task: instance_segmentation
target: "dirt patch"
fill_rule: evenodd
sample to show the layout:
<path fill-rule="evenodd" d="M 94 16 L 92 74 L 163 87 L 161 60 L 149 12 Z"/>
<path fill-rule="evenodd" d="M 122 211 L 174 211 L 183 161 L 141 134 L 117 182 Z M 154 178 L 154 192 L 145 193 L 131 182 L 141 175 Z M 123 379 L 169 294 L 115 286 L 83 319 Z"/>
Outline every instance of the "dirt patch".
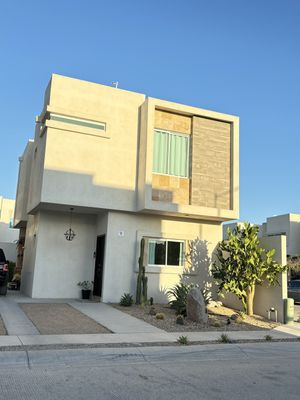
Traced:
<path fill-rule="evenodd" d="M 41 334 L 88 334 L 107 333 L 111 333 L 110 331 L 92 319 L 67 304 L 50 304 L 24 303 L 19 305 Z"/>
<path fill-rule="evenodd" d="M 244 315 L 244 319 L 239 318 L 238 322 L 231 320 L 230 317 L 238 311 L 225 307 L 214 307 L 208 308 L 209 318 L 209 322 L 207 326 L 184 319 L 184 325 L 176 324 L 176 315 L 175 310 L 171 309 L 170 306 L 158 304 L 154 305 L 156 313 L 163 313 L 165 317 L 163 320 L 159 319 L 149 313 L 151 307 L 147 305 L 143 307 L 141 306 L 133 305 L 130 307 L 123 307 L 117 304 L 113 304 L 114 307 L 135 317 L 140 319 L 168 332 L 215 331 L 224 331 L 225 327 L 227 331 L 237 331 L 260 330 L 272 329 L 280 324 L 267 320 L 259 316 L 249 317 Z"/>
<path fill-rule="evenodd" d="M 6 329 L 3 321 L 1 317 L 0 318 L 0 335 L 7 335 Z"/>

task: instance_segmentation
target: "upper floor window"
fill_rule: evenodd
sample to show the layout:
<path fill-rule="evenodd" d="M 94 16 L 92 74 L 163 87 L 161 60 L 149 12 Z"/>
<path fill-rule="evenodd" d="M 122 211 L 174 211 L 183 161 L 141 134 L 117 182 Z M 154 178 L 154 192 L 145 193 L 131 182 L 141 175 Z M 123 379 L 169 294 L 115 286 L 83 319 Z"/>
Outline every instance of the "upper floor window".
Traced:
<path fill-rule="evenodd" d="M 55 121 L 61 122 L 63 123 L 77 125 L 85 127 L 90 128 L 96 129 L 104 131 L 106 130 L 106 125 L 105 123 L 88 120 L 79 118 L 71 117 L 64 115 L 57 114 L 51 113 L 50 116 L 50 120 Z"/>
<path fill-rule="evenodd" d="M 153 151 L 153 172 L 155 173 L 171 175 L 183 177 L 189 177 L 189 135 L 180 134 L 178 133 L 160 130 L 154 130 Z"/>

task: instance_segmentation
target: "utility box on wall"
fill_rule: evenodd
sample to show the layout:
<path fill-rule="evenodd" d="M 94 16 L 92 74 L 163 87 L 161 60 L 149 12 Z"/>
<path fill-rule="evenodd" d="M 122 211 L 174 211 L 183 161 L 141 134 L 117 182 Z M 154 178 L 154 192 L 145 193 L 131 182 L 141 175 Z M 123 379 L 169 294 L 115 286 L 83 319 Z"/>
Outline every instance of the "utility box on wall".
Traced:
<path fill-rule="evenodd" d="M 286 298 L 288 299 L 284 299 L 284 323 L 290 325 L 292 325 L 294 322 L 294 299 L 290 298 Z"/>

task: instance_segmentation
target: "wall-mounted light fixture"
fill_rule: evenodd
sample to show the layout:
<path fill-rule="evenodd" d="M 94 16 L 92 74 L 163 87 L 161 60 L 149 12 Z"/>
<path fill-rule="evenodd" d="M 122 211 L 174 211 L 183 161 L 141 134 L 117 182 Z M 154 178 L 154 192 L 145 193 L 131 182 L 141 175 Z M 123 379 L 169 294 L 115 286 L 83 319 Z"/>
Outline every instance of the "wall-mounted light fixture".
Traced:
<path fill-rule="evenodd" d="M 72 224 L 72 215 L 74 208 L 71 207 L 70 210 L 70 228 L 64 233 L 66 240 L 71 241 L 73 240 L 76 235 L 74 231 L 73 231 L 71 226 Z"/>

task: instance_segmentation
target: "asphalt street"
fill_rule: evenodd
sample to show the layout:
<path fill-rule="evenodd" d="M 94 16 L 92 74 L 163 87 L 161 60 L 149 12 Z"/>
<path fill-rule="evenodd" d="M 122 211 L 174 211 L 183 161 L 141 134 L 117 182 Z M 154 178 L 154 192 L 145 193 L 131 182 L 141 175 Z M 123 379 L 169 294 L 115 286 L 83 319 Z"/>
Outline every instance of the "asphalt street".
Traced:
<path fill-rule="evenodd" d="M 300 342 L 267 342 L 265 343 L 230 344 L 190 346 L 115 348 L 93 348 L 61 350 L 7 351 L 0 352 L 0 400 L 67 399 L 73 400 L 82 399 L 96 400 L 117 399 L 139 400 L 158 399 L 190 399 L 229 399 L 233 400 L 248 399 L 273 399 L 300 399 Z"/>

